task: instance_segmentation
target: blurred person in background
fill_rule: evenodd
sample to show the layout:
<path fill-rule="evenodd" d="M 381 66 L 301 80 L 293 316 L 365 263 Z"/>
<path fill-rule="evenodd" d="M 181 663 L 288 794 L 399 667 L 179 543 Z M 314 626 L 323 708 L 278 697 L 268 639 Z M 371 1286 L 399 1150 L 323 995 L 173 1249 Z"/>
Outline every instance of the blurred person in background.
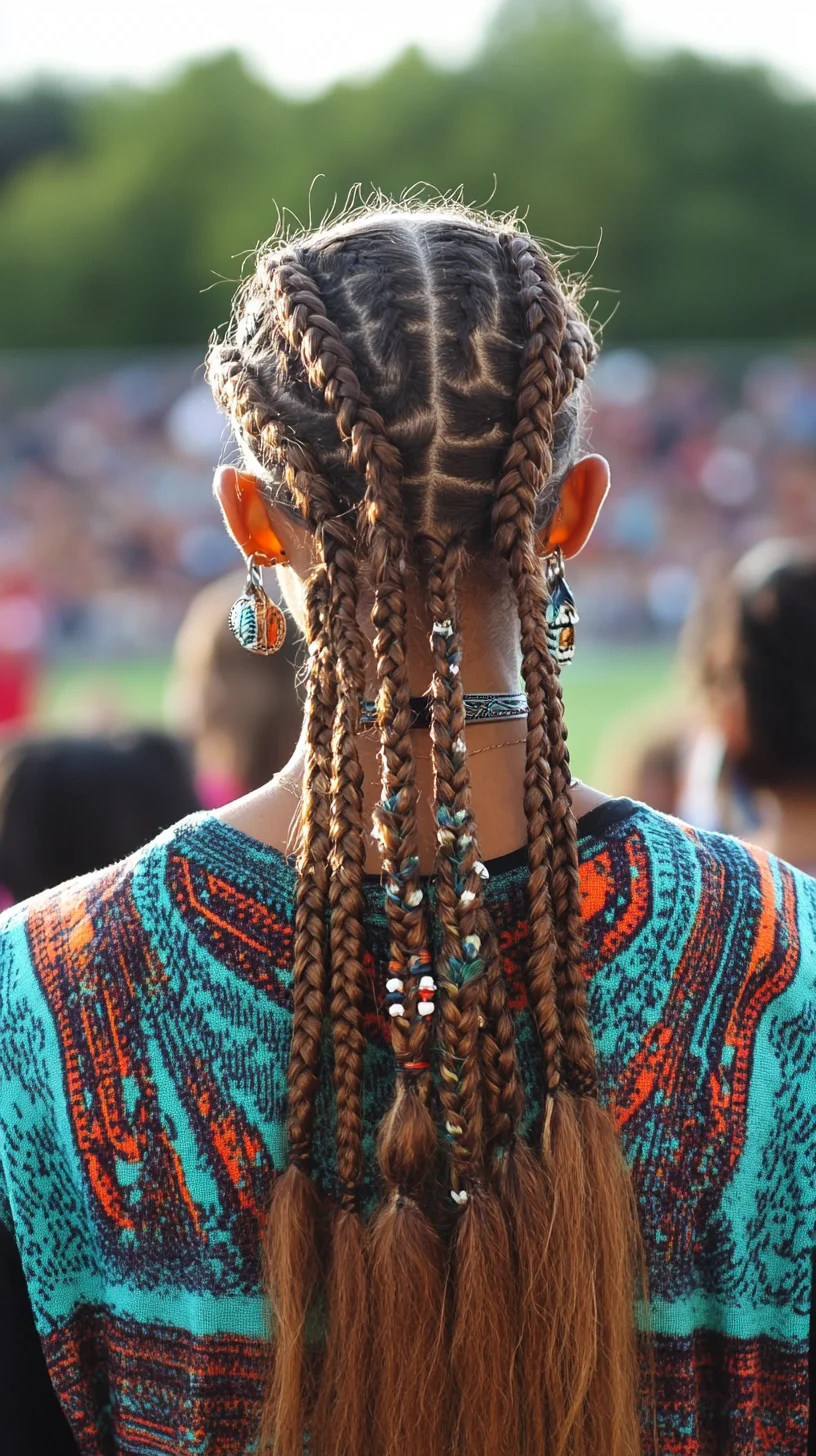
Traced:
<path fill-rule="evenodd" d="M 684 745 L 682 732 L 676 723 L 673 727 L 648 727 L 642 731 L 638 716 L 626 719 L 618 735 L 622 740 L 625 735 L 625 745 L 615 743 L 616 759 L 615 784 L 619 791 L 665 814 L 676 815 L 681 791 Z"/>
<path fill-rule="evenodd" d="M 199 808 L 186 751 L 173 739 L 164 733 L 149 731 L 109 738 L 38 738 L 7 745 L 0 753 L 0 895 L 7 904 L 20 901 L 58 884 L 120 860 L 154 838 L 163 829 Z"/>
<path fill-rule="evenodd" d="M 688 747 L 678 811 L 692 822 L 720 827 L 767 846 L 783 859 L 816 874 L 816 545 L 798 540 L 771 539 L 754 546 L 730 572 L 712 561 L 684 635 L 683 656 L 705 713 L 705 722 Z"/>
<path fill-rule="evenodd" d="M 234 434 L 238 462 L 217 472 L 217 497 L 249 575 L 232 615 L 237 635 L 253 651 L 280 646 L 285 619 L 264 590 L 261 567 L 272 567 L 308 646 L 305 728 L 289 763 L 257 792 L 182 824 L 126 864 L 7 912 L 0 931 L 0 1210 L 8 1268 L 24 1279 L 45 1356 L 32 1422 L 55 1389 L 80 1453 L 124 1450 L 338 1456 L 540 1456 L 547 1451 L 627 1456 L 654 1449 L 803 1456 L 808 1433 L 809 1316 L 814 1247 L 816 883 L 737 840 L 700 831 L 571 779 L 558 671 L 573 655 L 575 614 L 564 567 L 587 543 L 610 485 L 607 461 L 582 449 L 586 378 L 597 352 L 576 291 L 523 228 L 451 209 L 373 208 L 260 254 L 238 293 L 227 334 L 211 342 L 207 377 Z M 301 809 L 298 856 L 289 853 L 293 807 Z"/>
<path fill-rule="evenodd" d="M 301 730 L 302 706 L 296 693 L 294 664 L 286 653 L 263 657 L 243 651 L 229 627 L 229 610 L 244 586 L 242 574 L 234 572 L 207 586 L 195 597 L 182 624 L 175 644 L 173 669 L 167 695 L 167 711 L 174 730 L 192 746 L 197 792 L 205 808 L 216 808 L 268 782 L 289 759 Z"/>

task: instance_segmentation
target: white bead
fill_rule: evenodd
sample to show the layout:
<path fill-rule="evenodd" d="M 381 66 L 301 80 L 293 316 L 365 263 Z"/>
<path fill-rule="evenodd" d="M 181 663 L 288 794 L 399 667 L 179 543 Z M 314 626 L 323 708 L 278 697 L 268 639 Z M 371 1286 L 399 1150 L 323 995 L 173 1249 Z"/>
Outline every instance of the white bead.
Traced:
<path fill-rule="evenodd" d="M 451 1199 L 459 1205 L 464 1205 L 467 1201 L 468 1195 L 466 1190 L 461 1190 L 457 1192 L 456 1190 L 451 1190 Z"/>
<path fill-rule="evenodd" d="M 447 619 L 439 623 L 435 622 L 433 624 L 432 635 L 440 635 L 446 637 L 452 636 L 453 628 L 451 620 Z"/>
<path fill-rule="evenodd" d="M 464 740 L 461 736 L 454 740 L 452 747 L 454 751 L 460 754 L 464 754 L 466 751 L 466 745 Z"/>
<path fill-rule="evenodd" d="M 386 981 L 386 990 L 390 993 L 402 992 L 404 988 L 404 983 L 400 978 L 392 977 Z"/>
<path fill-rule="evenodd" d="M 400 1017 L 404 1015 L 404 1006 L 400 1003 L 394 1003 L 389 1008 L 389 1015 L 392 1017 Z"/>
<path fill-rule="evenodd" d="M 420 1017 L 425 1017 L 434 1015 L 435 1007 L 433 1002 L 419 1002 L 417 1006 L 417 1011 Z"/>
<path fill-rule="evenodd" d="M 486 867 L 481 861 L 476 861 L 473 867 L 474 871 L 484 880 L 489 880 L 489 872 Z"/>
<path fill-rule="evenodd" d="M 450 665 L 450 673 L 454 676 L 458 675 L 460 670 L 459 665 L 454 663 Z"/>
<path fill-rule="evenodd" d="M 472 904 L 476 897 L 474 892 L 469 890 L 464 890 L 460 896 L 460 903 L 467 905 Z"/>
<path fill-rule="evenodd" d="M 424 975 L 419 979 L 418 988 L 421 990 L 436 990 L 436 984 L 433 978 L 429 975 Z"/>
<path fill-rule="evenodd" d="M 421 889 L 417 888 L 410 892 L 406 898 L 406 904 L 410 907 L 414 908 L 422 903 L 423 893 Z"/>

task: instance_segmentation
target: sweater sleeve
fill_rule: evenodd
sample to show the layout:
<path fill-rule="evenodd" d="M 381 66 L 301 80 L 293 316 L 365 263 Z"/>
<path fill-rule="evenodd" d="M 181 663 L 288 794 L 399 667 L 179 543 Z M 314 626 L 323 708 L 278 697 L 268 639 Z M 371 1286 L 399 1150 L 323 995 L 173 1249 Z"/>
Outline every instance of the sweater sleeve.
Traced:
<path fill-rule="evenodd" d="M 0 1073 L 0 1177 L 0 1431 L 3 1456 L 38 1456 L 45 1451 L 50 1456 L 79 1456 L 79 1450 L 51 1383 L 32 1308 L 15 1233 L 5 1144 L 9 1121 L 13 1122 L 11 1101 L 8 1095 L 8 1074 L 13 1063 L 17 1029 L 8 1016 L 9 991 L 15 980 L 17 967 L 8 930 L 13 923 L 11 911 L 0 924 Z"/>
<path fill-rule="evenodd" d="M 5 1224 L 5 1211 L 0 1226 L 0 1429 L 3 1433 L 3 1456 L 32 1456 L 46 1451 L 51 1456 L 79 1456 L 79 1450 L 50 1381 L 42 1349 L 36 1329 L 18 1251 L 10 1228 Z"/>

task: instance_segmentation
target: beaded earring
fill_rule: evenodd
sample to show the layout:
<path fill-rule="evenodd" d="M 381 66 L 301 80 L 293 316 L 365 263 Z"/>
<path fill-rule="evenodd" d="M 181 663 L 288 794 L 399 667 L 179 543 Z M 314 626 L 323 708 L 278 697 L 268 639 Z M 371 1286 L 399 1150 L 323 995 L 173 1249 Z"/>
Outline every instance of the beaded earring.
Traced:
<path fill-rule="evenodd" d="M 546 579 L 549 599 L 546 610 L 546 622 L 548 646 L 551 657 L 560 666 L 572 662 L 575 650 L 575 625 L 579 619 L 572 593 L 566 581 L 563 554 L 560 547 L 546 557 Z"/>
<path fill-rule="evenodd" d="M 247 562 L 247 582 L 243 593 L 232 606 L 229 617 L 229 625 L 238 642 L 248 651 L 268 655 L 277 652 L 284 644 L 286 633 L 286 619 L 282 611 L 269 597 L 264 589 L 261 569 L 253 555 Z"/>

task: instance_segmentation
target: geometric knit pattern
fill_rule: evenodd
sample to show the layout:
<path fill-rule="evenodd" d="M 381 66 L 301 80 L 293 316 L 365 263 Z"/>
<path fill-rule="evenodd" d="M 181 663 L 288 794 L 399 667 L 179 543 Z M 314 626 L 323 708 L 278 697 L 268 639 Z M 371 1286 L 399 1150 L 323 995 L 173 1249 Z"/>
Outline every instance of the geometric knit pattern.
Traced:
<path fill-rule="evenodd" d="M 282 854 L 203 813 L 184 821 L 126 863 L 47 892 L 0 920 L 0 1216 L 16 1240 L 51 1378 L 84 1456 L 243 1456 L 252 1450 L 268 1353 L 268 1332 L 258 1268 L 259 1231 L 273 1179 L 286 1163 L 286 1075 L 291 1024 L 294 867 Z M 648 1262 L 650 1339 L 643 1358 L 644 1451 L 654 1449 L 653 1420 L 661 1456 L 804 1455 L 807 1449 L 809 1320 L 816 1209 L 816 883 L 776 860 L 725 837 L 697 832 L 641 806 L 612 804 L 582 819 L 580 846 L 586 973 L 603 1099 L 612 1106 L 634 1178 Z M 383 888 L 372 876 L 366 882 L 365 1200 L 376 1200 L 374 1132 L 394 1093 L 386 996 L 388 950 Z M 533 1133 L 539 1105 L 537 1046 L 521 976 L 527 936 L 524 856 L 493 862 L 485 893 L 498 933 L 527 1098 L 526 1129 Z M 316 1170 L 328 1195 L 336 1192 L 328 1043 L 317 1120 Z"/>

